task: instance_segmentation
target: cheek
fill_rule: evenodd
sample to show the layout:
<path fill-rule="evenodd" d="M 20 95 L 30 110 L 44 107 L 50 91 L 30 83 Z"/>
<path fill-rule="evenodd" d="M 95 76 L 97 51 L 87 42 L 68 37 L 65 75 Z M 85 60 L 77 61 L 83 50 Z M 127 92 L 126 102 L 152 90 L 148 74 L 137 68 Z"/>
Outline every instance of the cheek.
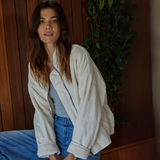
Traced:
<path fill-rule="evenodd" d="M 58 33 L 56 34 L 60 34 L 60 29 L 58 25 L 55 27 L 55 31 Z"/>

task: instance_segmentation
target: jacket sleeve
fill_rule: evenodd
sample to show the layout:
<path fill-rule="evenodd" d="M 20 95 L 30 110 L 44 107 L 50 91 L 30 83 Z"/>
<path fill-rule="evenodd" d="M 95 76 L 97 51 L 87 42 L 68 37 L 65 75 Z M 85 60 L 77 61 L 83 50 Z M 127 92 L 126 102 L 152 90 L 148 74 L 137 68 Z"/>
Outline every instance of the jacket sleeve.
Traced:
<path fill-rule="evenodd" d="M 73 135 L 71 144 L 69 145 L 68 152 L 73 153 L 76 157 L 84 159 L 88 159 L 87 158 L 90 153 L 91 148 L 95 142 L 99 129 L 99 127 L 101 119 L 101 110 L 102 104 L 100 104 L 100 98 L 98 92 L 97 83 L 97 79 L 94 73 L 93 67 L 92 63 L 93 63 L 90 57 L 87 52 L 87 51 L 82 48 L 79 52 L 83 52 L 76 58 L 77 66 L 78 70 L 76 71 L 77 73 L 78 89 L 79 87 L 80 104 L 78 114 L 74 127 Z M 105 85 L 101 87 L 105 88 Z"/>
<path fill-rule="evenodd" d="M 38 146 L 38 156 L 42 158 L 47 157 L 49 157 L 49 155 L 57 153 L 58 154 L 60 153 L 59 149 L 56 143 L 56 140 L 54 130 L 54 121 L 52 111 L 47 100 L 46 101 L 47 97 L 45 99 L 46 92 L 44 92 L 44 88 L 43 90 L 38 84 L 36 84 L 29 72 L 29 76 L 28 89 L 32 103 L 35 109 L 34 118 L 34 126 L 36 139 Z"/>

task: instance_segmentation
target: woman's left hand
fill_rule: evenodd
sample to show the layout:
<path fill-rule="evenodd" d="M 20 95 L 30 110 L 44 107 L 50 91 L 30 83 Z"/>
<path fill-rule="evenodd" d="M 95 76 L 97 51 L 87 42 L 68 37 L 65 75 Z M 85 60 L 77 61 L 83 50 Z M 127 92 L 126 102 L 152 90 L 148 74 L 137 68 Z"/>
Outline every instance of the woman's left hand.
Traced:
<path fill-rule="evenodd" d="M 76 160 L 78 158 L 76 157 L 71 153 L 67 154 L 69 155 L 63 160 Z"/>

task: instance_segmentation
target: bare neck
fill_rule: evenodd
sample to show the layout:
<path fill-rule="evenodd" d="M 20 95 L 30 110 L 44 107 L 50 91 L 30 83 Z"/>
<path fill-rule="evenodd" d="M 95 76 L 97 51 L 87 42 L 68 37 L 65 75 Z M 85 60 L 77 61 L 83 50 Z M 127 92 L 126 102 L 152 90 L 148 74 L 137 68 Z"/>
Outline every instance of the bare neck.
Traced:
<path fill-rule="evenodd" d="M 45 44 L 44 46 L 48 55 L 48 62 L 52 63 L 53 65 L 53 55 L 56 45 L 52 44 Z"/>

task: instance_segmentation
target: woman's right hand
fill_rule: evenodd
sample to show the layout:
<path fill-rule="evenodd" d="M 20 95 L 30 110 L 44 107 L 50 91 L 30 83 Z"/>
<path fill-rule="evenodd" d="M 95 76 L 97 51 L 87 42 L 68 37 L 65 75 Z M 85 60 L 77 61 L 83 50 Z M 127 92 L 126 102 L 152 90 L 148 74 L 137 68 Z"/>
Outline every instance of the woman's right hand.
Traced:
<path fill-rule="evenodd" d="M 55 153 L 54 155 L 49 155 L 49 160 L 57 160 L 56 155 L 55 157 Z"/>

